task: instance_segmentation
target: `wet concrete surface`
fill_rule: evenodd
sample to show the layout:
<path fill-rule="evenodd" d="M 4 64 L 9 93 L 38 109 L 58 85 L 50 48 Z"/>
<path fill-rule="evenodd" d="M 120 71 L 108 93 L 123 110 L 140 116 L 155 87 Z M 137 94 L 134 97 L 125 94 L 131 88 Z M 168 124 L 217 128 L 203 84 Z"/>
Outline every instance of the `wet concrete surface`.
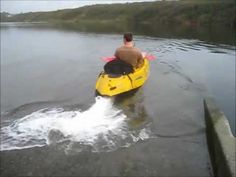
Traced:
<path fill-rule="evenodd" d="M 53 147 L 38 148 L 23 150 L 17 150 L 9 152 L 1 152 L 1 176 L 161 176 L 187 176 L 185 177 L 194 176 L 211 176 L 210 164 L 208 164 L 207 154 L 203 152 L 204 150 L 199 143 L 193 142 L 190 140 L 181 140 L 161 138 L 157 138 L 141 142 L 140 142 L 129 148 L 120 149 L 114 152 L 98 153 L 85 152 L 69 155 L 60 150 L 56 149 Z"/>

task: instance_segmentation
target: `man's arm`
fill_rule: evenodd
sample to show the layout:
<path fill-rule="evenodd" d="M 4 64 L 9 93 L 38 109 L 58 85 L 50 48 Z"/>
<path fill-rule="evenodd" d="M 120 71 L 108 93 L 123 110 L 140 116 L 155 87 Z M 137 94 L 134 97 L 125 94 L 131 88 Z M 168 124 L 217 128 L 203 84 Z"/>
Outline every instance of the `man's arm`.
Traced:
<path fill-rule="evenodd" d="M 115 57 L 118 58 L 119 58 L 119 53 L 118 55 L 119 51 L 118 53 L 118 48 L 117 48 L 114 54 Z"/>
<path fill-rule="evenodd" d="M 145 56 L 146 56 L 146 54 L 142 52 L 139 50 L 138 49 L 139 53 L 137 63 L 137 67 L 141 67 L 143 65 Z"/>
<path fill-rule="evenodd" d="M 141 52 L 143 60 L 146 56 L 148 54 L 145 52 Z"/>

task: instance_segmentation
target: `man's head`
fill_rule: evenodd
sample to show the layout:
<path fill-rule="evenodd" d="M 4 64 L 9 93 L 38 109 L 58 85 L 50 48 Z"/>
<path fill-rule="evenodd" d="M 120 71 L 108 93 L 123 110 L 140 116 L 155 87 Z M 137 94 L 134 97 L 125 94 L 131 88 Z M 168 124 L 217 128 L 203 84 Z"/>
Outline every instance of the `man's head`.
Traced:
<path fill-rule="evenodd" d="M 133 37 L 132 33 L 125 33 L 123 37 L 124 38 L 124 42 L 132 42 L 133 38 Z"/>

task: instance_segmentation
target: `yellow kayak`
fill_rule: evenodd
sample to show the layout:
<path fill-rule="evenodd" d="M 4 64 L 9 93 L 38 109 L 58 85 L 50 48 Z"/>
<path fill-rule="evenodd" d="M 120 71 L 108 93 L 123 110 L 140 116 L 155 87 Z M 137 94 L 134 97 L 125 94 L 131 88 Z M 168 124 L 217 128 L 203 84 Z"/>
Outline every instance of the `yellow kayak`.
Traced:
<path fill-rule="evenodd" d="M 145 58 L 143 65 L 139 68 L 133 70 L 135 71 L 129 74 L 128 74 L 116 76 L 108 74 L 103 71 L 99 76 L 96 83 L 96 91 L 99 95 L 106 96 L 112 96 L 117 95 L 122 93 L 127 92 L 142 86 L 145 82 L 147 79 L 149 75 L 149 61 L 146 59 Z"/>

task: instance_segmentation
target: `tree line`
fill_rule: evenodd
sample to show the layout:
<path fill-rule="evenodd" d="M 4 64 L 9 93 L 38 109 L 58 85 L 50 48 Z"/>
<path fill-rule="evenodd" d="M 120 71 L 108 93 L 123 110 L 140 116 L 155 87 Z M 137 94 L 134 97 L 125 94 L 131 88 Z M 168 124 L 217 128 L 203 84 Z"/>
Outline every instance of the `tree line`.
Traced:
<path fill-rule="evenodd" d="M 144 24 L 167 25 L 179 25 L 196 27 L 201 26 L 223 26 L 231 28 L 236 28 L 236 19 L 235 15 L 236 9 L 235 1 L 227 0 L 226 1 L 220 0 L 198 0 L 200 1 L 192 0 L 183 0 L 179 1 L 167 1 L 145 2 L 134 3 L 118 4 L 108 4 L 85 6 L 80 8 L 60 10 L 48 12 L 33 12 L 11 15 L 5 12 L 1 13 L 1 22 L 52 22 L 50 23 L 63 22 L 76 24 L 91 23 L 97 23 L 104 24 L 108 23 L 121 24 Z"/>

